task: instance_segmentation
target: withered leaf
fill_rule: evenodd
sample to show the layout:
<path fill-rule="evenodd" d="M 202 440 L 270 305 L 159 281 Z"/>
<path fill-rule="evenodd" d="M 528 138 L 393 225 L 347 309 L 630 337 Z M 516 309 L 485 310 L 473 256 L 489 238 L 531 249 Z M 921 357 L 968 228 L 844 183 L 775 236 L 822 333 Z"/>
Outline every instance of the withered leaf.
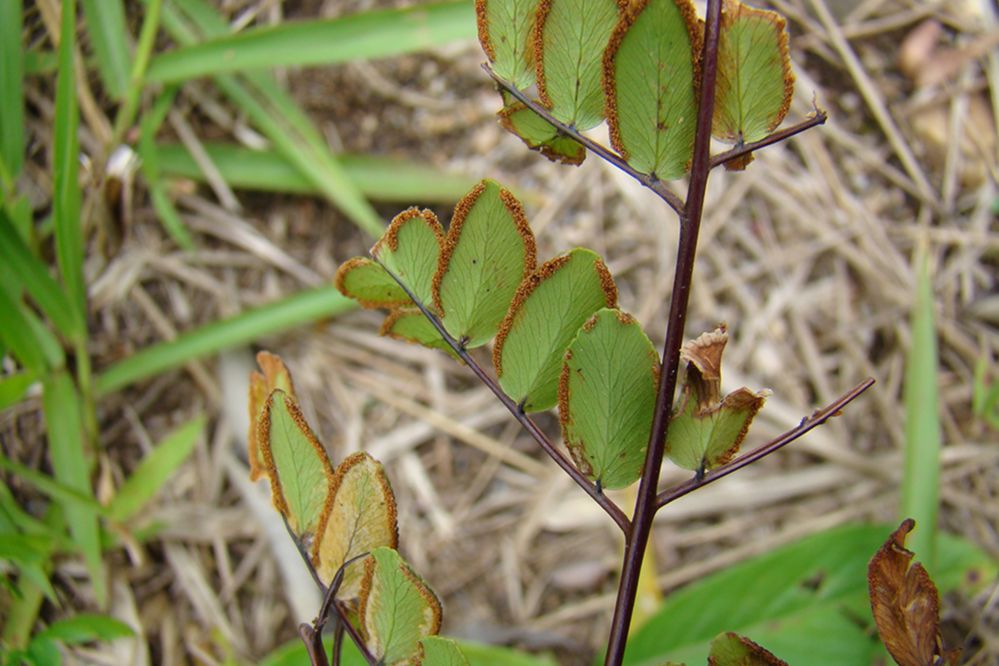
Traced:
<path fill-rule="evenodd" d="M 281 389 L 293 399 L 296 399 L 293 382 L 290 373 L 280 357 L 267 351 L 260 351 L 255 358 L 262 372 L 255 371 L 251 373 L 249 392 L 249 413 L 248 452 L 251 480 L 255 481 L 265 476 L 265 469 L 260 453 L 258 422 L 264 409 L 268 397 L 274 389 Z"/>
<path fill-rule="evenodd" d="M 939 595 L 936 587 L 924 567 L 920 563 L 910 564 L 915 554 L 904 547 L 906 538 L 916 525 L 912 519 L 906 519 L 872 558 L 868 568 L 868 582 L 872 611 L 880 636 L 888 651 L 899 666 L 926 666 L 937 663 L 938 656 L 948 663 L 953 663 L 958 653 L 943 649 L 939 626 Z"/>

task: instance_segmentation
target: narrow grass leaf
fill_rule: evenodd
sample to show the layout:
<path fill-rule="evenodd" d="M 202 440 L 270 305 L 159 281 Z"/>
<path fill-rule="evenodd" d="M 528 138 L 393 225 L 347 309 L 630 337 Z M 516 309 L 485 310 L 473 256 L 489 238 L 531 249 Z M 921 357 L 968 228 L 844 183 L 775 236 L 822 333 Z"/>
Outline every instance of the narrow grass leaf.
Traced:
<path fill-rule="evenodd" d="M 377 237 L 384 230 L 380 217 L 345 174 L 343 168 L 332 154 L 321 135 L 291 97 L 267 73 L 262 71 L 249 73 L 244 77 L 217 75 L 214 82 L 234 104 L 243 110 L 288 162 L 294 165 L 304 179 L 309 181 L 328 199 L 337 206 L 360 228 Z M 200 34 L 207 38 L 220 37 L 229 33 L 229 27 L 212 6 L 200 0 L 180 0 L 163 8 L 163 24 L 172 37 L 185 46 L 197 44 Z"/>
<path fill-rule="evenodd" d="M 135 631 L 130 626 L 114 618 L 103 615 L 88 613 L 79 613 L 71 617 L 54 622 L 39 633 L 37 637 L 59 641 L 64 644 L 69 645 L 98 641 L 109 641 L 121 638 L 135 636 Z"/>
<path fill-rule="evenodd" d="M 443 229 L 435 214 L 428 210 L 420 210 L 414 207 L 396 215 L 386 231 L 371 250 L 371 256 L 390 273 L 400 280 L 422 304 L 430 304 L 432 297 L 432 284 L 439 260 L 444 237 Z"/>
<path fill-rule="evenodd" d="M 671 593 L 655 617 L 630 637 L 624 664 L 628 666 L 659 666 L 665 659 L 699 665 L 706 662 L 709 641 L 725 630 L 749 636 L 794 666 L 826 666 L 830 664 L 870 664 L 879 649 L 873 631 L 866 577 L 868 562 L 895 526 L 849 524 L 813 535 L 707 577 Z M 959 588 L 972 594 L 977 586 L 996 576 L 996 563 L 976 546 L 960 538 L 941 534 L 939 570 L 936 580 L 943 593 Z"/>
<path fill-rule="evenodd" d="M 145 88 L 145 74 L 156 43 L 156 38 L 159 31 L 163 0 L 149 0 L 143 18 L 139 38 L 128 76 L 128 85 L 122 102 L 115 117 L 112 144 L 118 144 L 128 128 L 132 126 L 138 110 L 140 99 Z"/>
<path fill-rule="evenodd" d="M 541 411 L 553 407 L 557 403 L 559 378 L 566 349 L 584 323 L 598 310 L 605 307 L 614 308 L 617 303 L 617 290 L 612 277 L 600 257 L 590 250 L 578 248 L 542 265 L 521 284 L 501 325 L 493 352 L 493 361 L 502 389 L 528 412 Z"/>
<path fill-rule="evenodd" d="M 521 102 L 514 102 L 504 107 L 498 114 L 500 125 L 508 131 L 520 137 L 528 147 L 539 152 L 551 161 L 571 165 L 579 165 L 585 160 L 586 149 L 570 137 L 561 135 L 556 128 Z"/>
<path fill-rule="evenodd" d="M 310 428 L 295 401 L 284 391 L 277 389 L 269 396 L 265 410 L 258 423 L 260 452 L 269 479 L 274 506 L 285 518 L 291 532 L 308 548 L 315 537 L 334 472 L 324 448 Z"/>
<path fill-rule="evenodd" d="M 86 337 L 85 325 L 60 285 L 51 276 L 45 264 L 34 255 L 5 213 L 0 209 L 0 260 L 28 292 L 61 333 L 69 340 L 80 340 Z"/>
<path fill-rule="evenodd" d="M 129 36 L 125 20 L 124 6 L 121 0 L 82 0 L 83 9 L 91 44 L 94 50 L 99 72 L 106 91 L 116 100 L 122 99 L 129 86 L 129 76 L 132 58 L 130 53 Z"/>
<path fill-rule="evenodd" d="M 379 663 L 389 664 L 406 663 L 417 655 L 421 638 L 439 633 L 441 618 L 441 605 L 435 594 L 401 557 L 397 551 L 385 546 L 374 550 L 365 563 L 358 614 L 366 646 Z"/>
<path fill-rule="evenodd" d="M 535 269 L 536 251 L 534 236 L 528 224 L 521 204 L 512 193 L 493 181 L 486 180 L 475 187 L 457 204 L 444 244 L 439 266 L 433 282 L 434 303 L 448 332 L 469 348 L 483 345 L 495 336 L 519 285 Z"/>
<path fill-rule="evenodd" d="M 938 382 L 938 359 L 934 309 L 934 298 L 926 252 L 920 251 L 916 260 L 916 281 L 913 310 L 910 324 L 912 342 L 907 356 L 904 388 L 905 422 L 905 458 L 900 501 L 900 519 L 911 518 L 915 520 L 917 527 L 910 537 L 910 545 L 931 575 L 936 576 L 936 540 L 939 493 L 941 434 Z"/>
<path fill-rule="evenodd" d="M 63 370 L 47 376 L 43 384 L 43 408 L 48 435 L 49 455 L 56 480 L 81 494 L 88 496 L 92 495 L 89 471 L 91 467 L 87 460 L 84 435 L 83 406 L 70 377 Z M 88 503 L 64 499 L 63 506 L 70 532 L 83 555 L 99 606 L 107 600 L 107 576 L 102 562 L 98 512 Z"/>
<path fill-rule="evenodd" d="M 528 88 L 535 83 L 533 32 L 539 0 L 476 0 L 475 4 L 479 41 L 495 72 L 521 90 Z"/>
<path fill-rule="evenodd" d="M 469 666 L 469 662 L 462 652 L 458 644 L 453 640 L 437 636 L 428 636 L 420 640 L 420 652 L 418 658 L 415 662 L 418 666 Z"/>
<path fill-rule="evenodd" d="M 162 83 L 184 81 L 199 77 L 247 70 L 334 64 L 353 60 L 383 58 L 433 48 L 455 41 L 475 37 L 471 3 L 459 0 L 400 9 L 372 10 L 351 14 L 337 19 L 285 22 L 274 26 L 258 27 L 212 39 L 202 43 L 165 52 L 153 59 L 148 72 L 148 81 Z"/>
<path fill-rule="evenodd" d="M 454 351 L 441 336 L 439 332 L 427 318 L 417 308 L 394 308 L 385 319 L 380 330 L 381 335 L 403 340 L 431 348 L 443 350 L 457 359 L 457 355 Z"/>
<path fill-rule="evenodd" d="M 603 308 L 585 323 L 566 351 L 559 384 L 559 412 L 564 440 L 580 470 L 603 488 L 622 488 L 639 479 L 652 424 L 658 382 L 659 364 L 658 354 L 634 317 L 619 310 Z"/>
<path fill-rule="evenodd" d="M 279 356 L 266 351 L 260 351 L 255 358 L 262 372 L 253 371 L 250 376 L 250 384 L 248 394 L 248 406 L 249 426 L 247 438 L 248 443 L 249 475 L 253 482 L 266 475 L 266 467 L 260 453 L 260 436 L 258 424 L 267 407 L 268 398 L 275 389 L 283 390 L 293 401 L 297 399 L 291 374 Z"/>
<path fill-rule="evenodd" d="M 692 155 L 697 109 L 695 91 L 702 32 L 691 0 L 637 0 L 629 5 L 611 37 L 603 62 L 607 117 L 613 146 L 634 168 L 664 180 L 679 178 L 687 172 Z"/>
<path fill-rule="evenodd" d="M 59 70 L 57 75 L 53 149 L 53 218 L 55 226 L 56 254 L 61 274 L 72 304 L 81 319 L 86 311 L 86 287 L 83 274 L 83 242 L 80 212 L 80 193 L 78 181 L 79 165 L 79 142 L 77 134 L 79 121 L 74 62 L 76 31 L 76 0 L 65 0 L 62 4 L 61 40 L 59 46 Z"/>
<path fill-rule="evenodd" d="M 334 280 L 336 287 L 341 294 L 355 301 L 365 308 L 389 308 L 411 304 L 412 300 L 387 271 L 378 263 L 365 257 L 354 257 L 345 262 L 339 267 Z"/>
<path fill-rule="evenodd" d="M 460 199 L 477 181 L 469 176 L 441 171 L 422 163 L 375 155 L 339 154 L 338 158 L 348 177 L 365 197 L 387 202 L 453 203 Z M 233 188 L 297 194 L 321 194 L 320 190 L 281 155 L 272 150 L 254 150 L 227 143 L 206 143 L 204 147 L 211 160 L 227 183 Z M 164 176 L 190 178 L 204 183 L 206 177 L 182 144 L 158 144 L 157 149 L 159 168 Z"/>
<path fill-rule="evenodd" d="M 620 10 L 627 3 L 617 0 L 543 0 L 539 5 L 534 43 L 538 94 L 541 101 L 551 112 L 555 118 L 582 131 L 598 125 L 604 118 L 604 95 L 601 85 L 603 54 L 611 34 L 618 22 Z"/>
<path fill-rule="evenodd" d="M 51 499 L 63 504 L 76 504 L 87 508 L 99 514 L 104 514 L 105 510 L 103 506 L 87 493 L 76 489 L 43 473 L 6 458 L 0 455 L 0 468 L 17 476 Z"/>
<path fill-rule="evenodd" d="M 120 522 L 126 521 L 135 516 L 153 498 L 191 453 L 204 432 L 205 417 L 198 417 L 170 433 L 144 458 L 139 465 L 127 478 L 108 505 L 108 514 L 111 519 Z"/>
<path fill-rule="evenodd" d="M 0 320 L 3 324 L 0 328 L 0 340 L 7 349 L 13 353 L 22 367 L 39 377 L 45 375 L 48 370 L 61 367 L 64 363 L 64 355 L 61 345 L 52 333 L 20 299 L 19 290 L 9 285 L 0 285 Z"/>
<path fill-rule="evenodd" d="M 24 71 L 24 50 L 22 44 L 23 0 L 8 0 L 0 4 L 0 99 L 4 100 L 3 113 L 0 113 L 0 159 L 12 184 L 20 173 L 23 163 L 25 146 L 24 135 L 25 126 L 23 85 Z"/>
<path fill-rule="evenodd" d="M 780 124 L 788 112 L 793 94 L 794 77 L 791 67 L 785 18 L 775 12 L 753 8 L 737 0 L 724 0 L 722 6 L 717 67 L 716 97 L 712 127 L 712 132 L 717 138 L 739 144 L 757 141 L 767 136 Z"/>
<path fill-rule="evenodd" d="M 0 412 L 18 403 L 23 399 L 27 392 L 38 380 L 37 375 L 30 371 L 25 370 L 0 377 Z"/>
<path fill-rule="evenodd" d="M 319 579 L 328 586 L 345 562 L 383 546 L 394 548 L 398 545 L 397 511 L 393 491 L 381 463 L 365 453 L 360 452 L 347 457 L 338 467 L 332 479 L 317 531 L 317 536 L 309 553 Z M 337 597 L 350 600 L 358 595 L 364 567 L 360 561 L 345 568 Z"/>
<path fill-rule="evenodd" d="M 278 301 L 202 327 L 179 336 L 174 340 L 151 346 L 111 366 L 97 377 L 95 384 L 97 395 L 105 395 L 133 383 L 181 366 L 188 362 L 232 347 L 251 343 L 263 337 L 301 326 L 346 312 L 356 307 L 354 303 L 342 295 L 331 285 L 298 293 Z"/>

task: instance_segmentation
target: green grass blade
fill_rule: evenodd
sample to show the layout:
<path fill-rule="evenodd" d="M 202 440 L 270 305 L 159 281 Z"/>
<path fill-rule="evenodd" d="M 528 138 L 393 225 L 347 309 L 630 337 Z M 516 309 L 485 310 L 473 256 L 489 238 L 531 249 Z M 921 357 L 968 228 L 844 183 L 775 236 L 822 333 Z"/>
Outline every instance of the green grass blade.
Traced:
<path fill-rule="evenodd" d="M 313 290 L 305 291 L 282 300 L 203 327 L 170 341 L 150 347 L 112 366 L 97 378 L 96 389 L 98 396 L 120 389 L 132 383 L 180 366 L 187 362 L 219 351 L 226 348 L 248 343 L 261 337 L 274 334 L 348 311 L 357 306 L 331 286 L 325 286 Z"/>
<path fill-rule="evenodd" d="M 64 363 L 64 356 L 60 343 L 31 310 L 20 301 L 20 287 L 5 278 L 5 282 L 0 285 L 0 319 L 3 323 L 0 327 L 0 339 L 5 347 L 13 353 L 23 367 L 37 376 L 41 376 L 51 369 L 61 367 Z"/>
<path fill-rule="evenodd" d="M 934 572 L 939 488 L 941 434 L 937 376 L 938 367 L 933 294 L 928 263 L 924 248 L 917 252 L 917 280 L 914 306 L 911 323 L 911 347 L 908 354 L 904 388 L 905 420 L 905 461 L 900 504 L 901 518 L 912 517 L 916 522 L 916 529 L 910 536 L 908 546 L 933 576 Z"/>
<path fill-rule="evenodd" d="M 221 74 L 215 78 L 216 83 L 227 96 L 250 117 L 284 157 L 298 169 L 303 177 L 311 181 L 323 195 L 336 205 L 362 229 L 374 236 L 380 235 L 383 229 L 381 218 L 348 178 L 320 135 L 290 97 L 264 72 L 256 72 L 244 78 Z M 181 44 L 190 45 L 197 43 L 199 38 L 195 25 L 209 38 L 227 34 L 228 27 L 212 8 L 199 0 L 179 0 L 177 4 L 189 14 L 186 18 L 172 6 L 164 7 L 163 22 L 170 35 Z"/>
<path fill-rule="evenodd" d="M 422 163 L 377 156 L 341 154 L 338 158 L 348 177 L 366 197 L 381 201 L 410 204 L 414 202 L 428 203 L 453 203 L 460 199 L 478 181 L 468 176 L 440 171 Z M 235 188 L 272 192 L 303 194 L 321 194 L 313 183 L 303 178 L 298 170 L 279 154 L 270 150 L 254 150 L 227 143 L 208 143 L 203 147 L 228 184 Z M 176 176 L 204 181 L 206 177 L 182 144 L 161 144 L 156 147 L 158 164 L 162 175 Z"/>
<path fill-rule="evenodd" d="M 152 60 L 148 74 L 149 80 L 162 83 L 182 81 L 198 77 L 255 69 L 340 63 L 350 60 L 388 57 L 434 47 L 457 40 L 475 38 L 476 26 L 473 4 L 467 0 L 459 0 L 409 8 L 362 12 L 331 20 L 283 23 L 272 27 L 255 28 L 166 52 Z"/>
<path fill-rule="evenodd" d="M 129 76 L 129 84 L 125 93 L 125 99 L 116 116 L 114 126 L 114 137 L 111 144 L 116 146 L 134 121 L 143 89 L 146 70 L 149 63 L 159 27 L 163 0 L 150 0 L 144 16 L 136 51 Z"/>
<path fill-rule="evenodd" d="M 18 649 L 26 647 L 44 598 L 44 589 L 28 581 L 19 582 L 20 596 L 15 596 L 11 599 L 10 606 L 5 609 L 6 615 L 0 635 L 0 645 L 7 646 Z M 65 530 L 62 513 L 58 504 L 49 505 L 43 520 L 54 531 L 61 532 Z M 48 569 L 47 564 L 43 569 Z M 4 460 L 0 455 L 0 461 Z"/>
<path fill-rule="evenodd" d="M 99 73 L 106 90 L 115 99 L 122 99 L 129 86 L 129 72 L 131 68 L 131 58 L 128 41 L 128 34 L 122 0 L 82 0 L 83 10 L 91 43 L 94 49 Z"/>
<path fill-rule="evenodd" d="M 37 381 L 37 377 L 33 372 L 27 371 L 23 371 L 0 378 L 0 412 L 20 402 L 23 398 L 31 386 Z"/>
<path fill-rule="evenodd" d="M 0 97 L 4 102 L 3 111 L 0 115 L 0 159 L 4 164 L 9 178 L 13 181 L 20 172 L 23 163 L 24 149 L 24 112 L 23 89 L 24 63 L 22 47 L 22 21 L 23 13 L 22 0 L 7 0 L 0 4 Z"/>
<path fill-rule="evenodd" d="M 4 264 L 7 270 L 12 272 L 42 310 L 65 337 L 72 340 L 82 339 L 86 334 L 84 323 L 78 316 L 78 312 L 72 306 L 61 286 L 50 276 L 47 268 L 39 259 L 35 257 L 5 213 L 0 210 L 0 263 Z"/>
<path fill-rule="evenodd" d="M 64 496 L 60 499 L 75 544 L 83 555 L 94 589 L 94 593 L 99 605 L 103 606 L 107 598 L 107 580 L 101 557 L 100 531 L 98 522 L 99 506 L 92 498 L 84 435 L 83 405 L 69 375 L 63 370 L 49 376 L 43 383 L 43 410 L 48 431 L 49 453 L 55 479 L 58 483 L 83 497 Z"/>
<path fill-rule="evenodd" d="M 161 125 L 172 104 L 178 90 L 178 86 L 169 86 L 158 97 L 152 109 L 142 117 L 139 146 L 142 172 L 149 190 L 152 204 L 163 227 L 180 248 L 191 250 L 195 249 L 195 243 L 169 196 L 160 174 L 160 161 L 155 139 L 156 132 Z"/>
<path fill-rule="evenodd" d="M 85 312 L 86 292 L 83 275 L 83 244 L 80 214 L 80 192 L 78 182 L 79 160 L 79 143 L 77 133 L 79 121 L 74 64 L 76 0 L 66 0 L 62 5 L 61 41 L 59 47 L 59 70 L 57 80 L 53 159 L 54 181 L 53 204 L 53 216 L 55 227 L 57 261 L 71 302 L 81 316 Z"/>
<path fill-rule="evenodd" d="M 205 426 L 205 420 L 203 416 L 191 421 L 170 433 L 150 454 L 146 456 L 135 470 L 122 485 L 108 506 L 108 512 L 111 519 L 120 522 L 126 521 L 140 511 L 155 495 L 190 454 L 201 437 Z"/>

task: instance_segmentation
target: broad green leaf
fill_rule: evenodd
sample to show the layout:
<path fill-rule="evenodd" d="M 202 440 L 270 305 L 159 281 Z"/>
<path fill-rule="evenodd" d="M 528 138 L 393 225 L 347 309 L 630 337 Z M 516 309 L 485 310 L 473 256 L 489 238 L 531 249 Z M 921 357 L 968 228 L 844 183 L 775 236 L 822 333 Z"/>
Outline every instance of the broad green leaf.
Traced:
<path fill-rule="evenodd" d="M 940 453 L 942 440 L 938 378 L 938 356 L 934 309 L 935 301 L 931 277 L 925 247 L 921 247 L 917 252 L 916 281 L 913 308 L 910 318 L 911 344 L 906 361 L 904 391 L 905 419 L 905 446 L 901 496 L 899 507 L 900 519 L 911 518 L 915 520 L 917 527 L 910 537 L 910 546 L 932 576 L 936 574 L 935 551 L 940 495 Z"/>
<path fill-rule="evenodd" d="M 437 636 L 427 636 L 420 641 L 420 653 L 419 658 L 415 663 L 421 666 L 470 666 L 468 661 L 455 641 L 450 639 Z"/>
<path fill-rule="evenodd" d="M 0 377 L 0 411 L 6 410 L 9 407 L 20 402 L 24 397 L 29 389 L 37 382 L 37 376 L 31 371 L 26 370 Z"/>
<path fill-rule="evenodd" d="M 634 168 L 665 180 L 681 177 L 688 169 L 692 155 L 697 109 L 695 94 L 696 61 L 700 56 L 702 31 L 691 0 L 637 0 L 629 5 L 613 34 L 604 57 L 604 82 L 607 99 L 607 113 L 612 145 Z"/>
<path fill-rule="evenodd" d="M 180 366 L 189 361 L 215 353 L 223 349 L 251 343 L 263 337 L 332 317 L 352 310 L 357 304 L 338 293 L 333 284 L 303 291 L 223 320 L 217 321 L 181 335 L 175 339 L 150 346 L 113 365 L 98 376 L 95 385 L 98 396 L 118 390 L 130 384 Z"/>
<path fill-rule="evenodd" d="M 757 141 L 767 136 L 781 123 L 789 109 L 793 93 L 794 76 L 791 68 L 785 19 L 776 12 L 753 8 L 737 0 L 723 0 L 719 39 L 716 93 L 712 132 L 717 138 L 742 144 Z"/>
<path fill-rule="evenodd" d="M 399 9 L 358 11 L 335 19 L 302 21 L 283 21 L 276 24 L 250 28 L 238 33 L 218 34 L 210 30 L 212 38 L 202 43 L 166 51 L 153 59 L 146 77 L 151 82 L 179 82 L 202 76 L 247 70 L 334 64 L 354 60 L 382 58 L 438 47 L 444 44 L 474 37 L 470 2 L 450 0 Z"/>
<path fill-rule="evenodd" d="M 573 139 L 567 136 L 561 135 L 555 127 L 520 102 L 514 102 L 504 107 L 498 114 L 500 125 L 508 131 L 520 137 L 528 147 L 539 152 L 552 161 L 572 165 L 579 165 L 584 161 L 586 154 L 585 148 Z"/>
<path fill-rule="evenodd" d="M 422 304 L 430 305 L 432 296 L 432 283 L 438 264 L 444 232 L 435 214 L 428 210 L 420 210 L 414 207 L 396 215 L 389 227 L 371 250 L 372 257 L 388 271 L 400 279 Z"/>
<path fill-rule="evenodd" d="M 534 270 L 536 252 L 534 236 L 528 224 L 521 204 L 512 193 L 493 181 L 485 180 L 474 188 L 457 204 L 444 244 L 433 286 L 434 303 L 448 332 L 468 348 L 484 345 L 495 335 L 519 285 Z"/>
<path fill-rule="evenodd" d="M 118 522 L 125 521 L 132 517 L 146 505 L 188 457 L 203 434 L 206 419 L 202 416 L 190 421 L 165 437 L 151 453 L 147 455 L 121 486 L 108 506 L 109 517 Z"/>
<path fill-rule="evenodd" d="M 270 482 L 274 506 L 285 518 L 292 533 L 304 543 L 308 544 L 315 534 L 325 505 L 329 485 L 333 478 L 333 470 L 325 451 L 308 425 L 294 400 L 282 390 L 274 389 L 268 398 L 266 408 L 259 421 L 260 453 Z"/>
<path fill-rule="evenodd" d="M 255 358 L 262 372 L 251 371 L 248 400 L 249 414 L 248 444 L 249 476 L 254 481 L 266 475 L 266 469 L 261 456 L 260 435 L 258 425 L 260 419 L 266 408 L 268 398 L 275 389 L 283 390 L 292 400 L 297 400 L 292 377 L 280 357 L 267 351 L 260 351 Z"/>
<path fill-rule="evenodd" d="M 394 548 L 398 545 L 398 530 L 394 495 L 381 463 L 361 451 L 348 457 L 338 467 L 329 486 L 329 497 L 324 508 L 310 554 L 312 563 L 321 581 L 328 586 L 343 564 L 353 558 L 383 546 Z M 349 599 L 357 597 L 364 568 L 358 563 L 346 568 L 337 594 L 338 598 Z"/>
<path fill-rule="evenodd" d="M 794 666 L 827 666 L 831 664 L 870 664 L 879 647 L 875 639 L 867 587 L 867 564 L 895 526 L 851 524 L 816 534 L 712 575 L 672 593 L 655 616 L 630 637 L 624 664 L 628 666 L 658 666 L 667 659 L 690 664 L 705 664 L 709 641 L 725 630 L 749 636 Z M 961 586 L 966 593 L 974 593 L 976 585 L 994 579 L 997 565 L 979 548 L 960 538 L 941 533 L 938 584 L 943 594 Z"/>
<path fill-rule="evenodd" d="M 677 465 L 700 473 L 725 463 L 734 456 L 744 438 L 753 419 L 769 394 L 767 390 L 755 392 L 743 387 L 721 398 L 721 369 L 723 352 L 728 340 L 727 328 L 723 325 L 684 344 L 681 350 L 681 360 L 687 363 L 680 403 L 670 421 L 665 452 Z"/>
<path fill-rule="evenodd" d="M 416 308 L 397 308 L 392 310 L 383 322 L 380 333 L 382 335 L 415 343 L 431 348 L 443 350 L 455 358 L 459 357 L 442 337 L 439 332 L 427 318 Z"/>
<path fill-rule="evenodd" d="M 470 666 L 556 666 L 556 662 L 551 658 L 533 655 L 505 647 L 473 643 L 462 640 L 455 640 Z M 259 666 L 310 666 L 311 663 L 301 639 L 294 639 L 277 649 L 259 662 Z M 367 663 L 350 640 L 344 642 L 342 657 L 342 666 L 366 666 Z M 327 652 L 331 649 L 332 640 L 327 638 L 324 642 Z"/>
<path fill-rule="evenodd" d="M 618 21 L 620 9 L 625 3 L 617 0 L 545 0 L 539 4 L 534 45 L 539 99 L 556 119 L 581 130 L 588 130 L 604 120 L 604 94 L 601 86 L 602 57 L 610 36 Z"/>
<path fill-rule="evenodd" d="M 600 257 L 590 250 L 578 248 L 542 265 L 522 283 L 500 327 L 493 353 L 493 360 L 500 383 L 505 392 L 528 412 L 550 409 L 557 402 L 559 377 L 565 351 L 584 323 L 599 309 L 616 307 L 617 291 L 613 279 Z"/>
<path fill-rule="evenodd" d="M 718 407 L 702 412 L 698 410 L 696 400 L 686 395 L 680 412 L 671 419 L 667 435 L 666 450 L 670 459 L 679 466 L 694 471 L 708 470 L 728 462 L 738 450 L 754 417 L 762 407 L 768 394 L 768 391 L 754 392 L 744 387 L 727 395 Z"/>
<path fill-rule="evenodd" d="M 75 644 L 96 641 L 107 641 L 119 638 L 134 636 L 135 632 L 133 628 L 117 619 L 102 615 L 87 613 L 82 613 L 55 622 L 36 636 L 53 640 L 68 644 Z"/>
<path fill-rule="evenodd" d="M 89 498 L 93 496 L 92 492 L 83 418 L 84 405 L 69 375 L 63 370 L 47 376 L 43 383 L 43 409 L 48 432 L 49 454 L 55 479 L 71 489 Z M 62 501 L 65 516 L 75 543 L 84 557 L 98 603 L 103 605 L 107 598 L 107 576 L 102 559 L 98 513 L 88 504 L 67 499 Z"/>
<path fill-rule="evenodd" d="M 411 299 L 392 277 L 376 262 L 364 257 L 355 257 L 343 263 L 339 268 L 335 277 L 335 285 L 342 294 L 356 301 L 365 308 L 388 308 L 411 304 Z"/>
<path fill-rule="evenodd" d="M 528 88 L 535 82 L 534 54 L 532 41 L 536 14 L 540 0 L 475 0 L 479 41 L 495 72 L 521 90 Z"/>
<path fill-rule="evenodd" d="M 559 411 L 563 437 L 579 469 L 603 488 L 622 488 L 636 481 L 640 476 L 652 425 L 658 381 L 659 365 L 658 354 L 634 317 L 619 310 L 603 308 L 585 323 L 566 351 L 559 386 Z"/>
<path fill-rule="evenodd" d="M 383 664 L 407 663 L 417 655 L 420 639 L 439 632 L 441 619 L 441 605 L 435 594 L 401 557 L 398 552 L 390 548 L 383 547 L 375 549 L 366 561 L 358 612 L 363 636 L 368 650 Z"/>
<path fill-rule="evenodd" d="M 727 632 L 716 637 L 711 644 L 711 649 L 708 662 L 710 666 L 788 666 L 786 662 L 781 660 L 761 646 L 746 638 L 732 632 Z"/>

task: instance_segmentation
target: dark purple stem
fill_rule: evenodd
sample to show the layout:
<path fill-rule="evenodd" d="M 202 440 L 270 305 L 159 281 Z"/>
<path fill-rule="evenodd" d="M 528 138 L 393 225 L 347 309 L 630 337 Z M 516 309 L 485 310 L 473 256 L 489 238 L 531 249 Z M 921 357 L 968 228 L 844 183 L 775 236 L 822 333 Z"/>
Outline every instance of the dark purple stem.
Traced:
<path fill-rule="evenodd" d="M 306 623 L 301 623 L 298 628 L 299 634 L 302 639 L 312 666 L 329 666 L 325 652 L 322 644 L 321 631 L 317 631 L 314 626 Z"/>
<path fill-rule="evenodd" d="M 858 397 L 875 383 L 874 378 L 868 378 L 830 404 L 803 420 L 798 426 L 748 453 L 707 473 L 700 479 L 694 478 L 662 492 L 657 497 L 657 508 L 660 508 L 698 489 L 722 478 L 777 451 L 796 440 L 811 430 L 838 415 L 844 407 Z"/>
<path fill-rule="evenodd" d="M 795 125 L 776 132 L 758 141 L 742 145 L 711 157 L 711 169 L 765 147 L 781 142 L 811 128 L 825 123 L 828 117 L 826 112 L 815 107 L 812 115 Z"/>
<path fill-rule="evenodd" d="M 657 508 L 657 490 L 679 365 L 679 353 L 681 347 L 706 188 L 711 166 L 710 152 L 711 126 L 714 107 L 718 41 L 721 7 L 721 0 L 708 0 L 707 5 L 699 92 L 700 96 L 688 194 L 679 229 L 678 255 L 663 353 L 664 366 L 660 375 L 655 414 L 637 497 L 631 532 L 627 539 L 620 581 L 604 666 L 617 666 L 622 663 L 636 598 L 641 566 Z"/>
<path fill-rule="evenodd" d="M 604 160 L 635 179 L 654 192 L 679 215 L 683 215 L 684 204 L 678 195 L 669 188 L 667 184 L 656 177 L 637 170 L 630 165 L 621 157 L 606 147 L 585 136 L 573 127 L 555 119 L 546 108 L 497 75 L 488 64 L 483 64 L 483 68 L 499 87 L 558 129 L 560 133 L 570 137 Z"/>
<path fill-rule="evenodd" d="M 400 279 L 379 262 L 386 271 L 399 285 L 411 299 L 416 306 L 431 323 L 451 349 L 463 360 L 484 385 L 488 387 L 513 416 L 551 458 L 585 491 L 602 507 L 627 536 L 631 530 L 631 523 L 625 514 L 610 498 L 605 495 L 578 470 L 573 463 L 558 450 L 530 417 L 525 414 L 521 407 L 508 396 L 497 383 L 471 356 L 463 346 L 449 334 L 437 316 L 426 307 Z"/>
<path fill-rule="evenodd" d="M 362 638 L 358 633 L 355 627 L 349 622 L 348 615 L 348 611 L 340 601 L 334 601 L 333 606 L 339 618 L 339 623 L 350 637 L 367 663 L 373 666 L 377 666 L 379 663 L 378 659 L 373 656 L 367 648 Z"/>

